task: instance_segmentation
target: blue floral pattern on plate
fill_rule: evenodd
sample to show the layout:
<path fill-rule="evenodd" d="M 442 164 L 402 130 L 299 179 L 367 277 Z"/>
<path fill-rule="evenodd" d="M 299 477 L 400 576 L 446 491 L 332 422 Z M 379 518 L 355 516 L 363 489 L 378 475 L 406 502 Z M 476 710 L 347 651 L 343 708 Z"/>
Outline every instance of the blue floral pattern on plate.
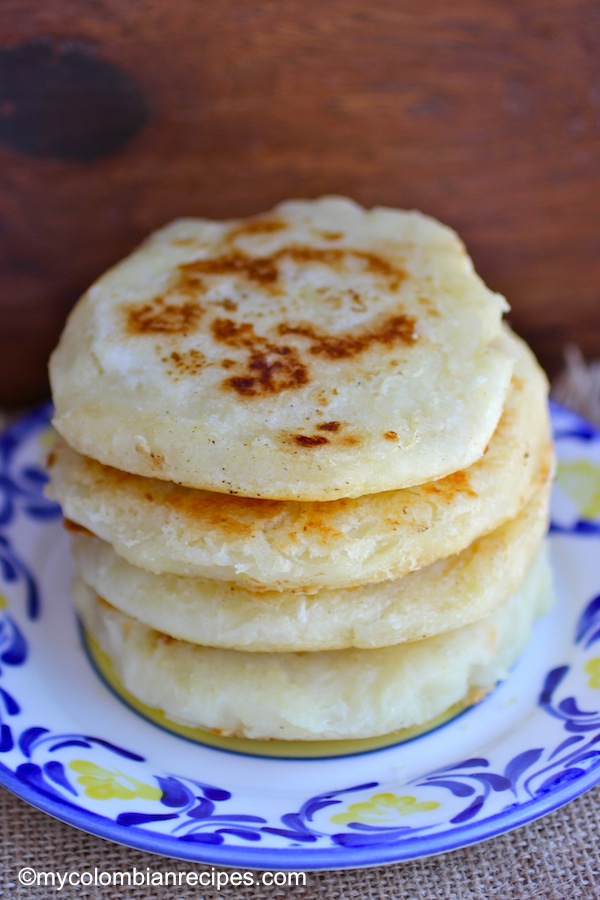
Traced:
<path fill-rule="evenodd" d="M 600 437 L 592 427 L 566 409 L 552 407 L 555 435 L 561 466 L 553 500 L 551 548 L 559 599 L 555 610 L 538 623 L 534 640 L 509 678 L 483 703 L 435 731 L 398 746 L 332 759 L 278 759 L 235 755 L 192 742 L 157 728 L 120 702 L 97 677 L 83 651 L 69 597 L 70 563 L 58 506 L 43 497 L 45 455 L 48 449 L 50 406 L 44 406 L 0 435 L 0 783 L 41 809 L 100 836 L 165 855 L 203 862 L 282 869 L 345 868 L 408 859 L 441 852 L 487 838 L 546 814 L 600 781 L 600 511 L 594 505 L 600 479 Z"/>

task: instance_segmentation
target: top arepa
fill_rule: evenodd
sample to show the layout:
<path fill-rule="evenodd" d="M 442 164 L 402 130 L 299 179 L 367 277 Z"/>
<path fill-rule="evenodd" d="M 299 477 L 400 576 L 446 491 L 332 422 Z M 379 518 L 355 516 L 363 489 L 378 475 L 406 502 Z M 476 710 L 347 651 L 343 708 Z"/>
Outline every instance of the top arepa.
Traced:
<path fill-rule="evenodd" d="M 118 469 L 213 491 L 276 499 L 328 500 L 402 488 L 439 478 L 470 465 L 482 455 L 500 417 L 513 363 L 495 343 L 506 301 L 484 287 L 456 233 L 420 213 L 378 208 L 368 211 L 343 197 L 282 203 L 269 213 L 251 219 L 221 222 L 198 219 L 179 220 L 152 235 L 138 250 L 98 280 L 74 308 L 50 364 L 56 428 L 74 449 Z"/>

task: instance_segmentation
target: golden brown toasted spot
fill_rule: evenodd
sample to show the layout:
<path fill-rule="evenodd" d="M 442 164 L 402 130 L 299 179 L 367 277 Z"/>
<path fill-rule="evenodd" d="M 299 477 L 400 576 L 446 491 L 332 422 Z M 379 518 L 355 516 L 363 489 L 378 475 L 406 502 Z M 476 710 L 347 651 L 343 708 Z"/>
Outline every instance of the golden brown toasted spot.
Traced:
<path fill-rule="evenodd" d="M 306 368 L 293 352 L 291 356 L 280 359 L 270 360 L 266 353 L 260 352 L 253 354 L 247 364 L 249 375 L 233 376 L 225 380 L 225 385 L 229 386 L 243 396 L 254 396 L 264 394 L 280 393 L 281 391 L 300 387 L 308 382 L 308 373 Z"/>
<path fill-rule="evenodd" d="M 206 491 L 199 491 L 193 492 L 182 489 L 171 491 L 163 496 L 162 501 L 165 505 L 177 511 L 193 522 L 201 522 L 203 527 L 208 522 L 213 528 L 217 527 L 233 535 L 244 536 L 251 535 L 252 527 L 246 523 L 227 515 L 226 509 L 232 505 L 226 494 L 211 500 Z"/>
<path fill-rule="evenodd" d="M 198 296 L 204 294 L 206 290 L 206 286 L 199 276 L 192 273 L 182 275 L 178 275 L 171 285 L 165 296 L 166 300 L 183 297 L 197 300 Z"/>
<path fill-rule="evenodd" d="M 318 234 L 326 240 L 333 241 L 341 239 L 343 236 L 343 232 L 337 231 L 319 231 Z"/>
<path fill-rule="evenodd" d="M 146 492 L 144 495 L 144 498 L 149 502 L 153 502 L 153 496 L 150 492 Z"/>
<path fill-rule="evenodd" d="M 224 380 L 223 387 L 235 390 L 240 396 L 251 397 L 259 395 L 279 393 L 284 390 L 294 389 L 308 383 L 308 369 L 302 362 L 296 349 L 286 345 L 274 344 L 266 338 L 256 334 L 252 323 L 235 323 L 232 319 L 218 318 L 211 325 L 212 334 L 215 341 L 231 347 L 246 350 L 247 358 L 239 364 L 243 371 Z"/>
<path fill-rule="evenodd" d="M 326 519 L 318 515 L 306 519 L 302 527 L 302 532 L 305 534 L 310 533 L 311 540 L 319 540 L 324 543 L 328 540 L 343 537 L 343 533 L 327 523 Z"/>
<path fill-rule="evenodd" d="M 56 461 L 56 454 L 54 451 L 50 451 L 48 454 L 46 463 L 48 468 L 49 468 L 53 467 Z"/>
<path fill-rule="evenodd" d="M 384 439 L 394 442 L 398 440 L 398 434 L 394 431 L 391 430 L 386 432 L 383 435 Z"/>
<path fill-rule="evenodd" d="M 364 299 L 360 295 L 357 291 L 351 289 L 348 293 L 349 293 L 351 300 L 351 307 L 353 311 L 359 312 L 363 312 L 367 309 L 367 305 Z"/>
<path fill-rule="evenodd" d="M 212 305 L 221 307 L 227 311 L 232 312 L 237 311 L 238 307 L 237 303 L 229 298 L 225 298 L 221 300 L 214 301 Z"/>
<path fill-rule="evenodd" d="M 286 228 L 286 224 L 281 219 L 274 217 L 258 217 L 240 223 L 231 227 L 225 236 L 225 240 L 232 241 L 240 237 L 275 233 Z"/>
<path fill-rule="evenodd" d="M 227 358 L 222 360 L 220 364 L 222 368 L 227 370 L 233 367 L 235 364 L 234 360 Z"/>
<path fill-rule="evenodd" d="M 342 431 L 346 424 L 334 421 L 316 424 L 316 431 L 327 431 L 327 437 L 322 434 L 282 433 L 282 441 L 285 443 L 292 443 L 298 446 L 313 448 L 329 444 L 334 444 L 345 447 L 353 447 L 359 445 L 363 440 L 360 435 L 344 433 Z M 333 502 L 338 502 L 342 505 L 342 501 L 331 501 L 327 506 L 329 512 L 333 511 Z"/>
<path fill-rule="evenodd" d="M 264 287 L 276 288 L 280 273 L 279 263 L 286 258 L 301 266 L 309 264 L 321 264 L 338 271 L 347 267 L 349 261 L 362 263 L 362 269 L 375 277 L 383 278 L 388 284 L 389 290 L 397 290 L 405 276 L 404 271 L 382 256 L 372 252 L 347 248 L 322 248 L 299 245 L 288 245 L 269 255 L 254 257 L 239 249 L 214 257 L 184 263 L 179 266 L 180 276 L 184 278 L 201 275 L 216 276 L 241 276 Z"/>
<path fill-rule="evenodd" d="M 233 500 L 227 495 L 181 488 L 168 491 L 161 498 L 161 503 L 186 517 L 192 530 L 195 524 L 199 523 L 202 531 L 208 526 L 227 533 L 233 537 L 250 537 L 255 529 L 254 522 L 279 515 L 285 505 L 283 501 L 259 500 L 252 498 L 237 498 Z"/>
<path fill-rule="evenodd" d="M 169 373 L 173 374 L 174 371 L 180 374 L 191 375 L 195 375 L 202 371 L 206 363 L 206 359 L 203 353 L 195 348 L 191 348 L 190 350 L 183 352 L 174 351 L 170 354 L 162 358 L 162 361 L 172 366 L 172 368 Z"/>
<path fill-rule="evenodd" d="M 385 319 L 379 327 L 375 329 L 372 333 L 365 336 L 367 342 L 373 342 L 386 345 L 399 342 L 401 343 L 412 344 L 416 341 L 415 320 L 411 317 L 403 314 L 399 314 Z"/>
<path fill-rule="evenodd" d="M 313 448 L 330 443 L 329 439 L 322 435 L 311 435 L 297 434 L 293 435 L 293 439 L 296 444 L 302 447 L 309 448 Z"/>
<path fill-rule="evenodd" d="M 94 537 L 94 533 L 85 527 L 79 524 L 68 518 L 64 518 L 63 523 L 65 530 L 71 533 L 83 534 Z"/>
<path fill-rule="evenodd" d="M 412 317 L 402 314 L 398 314 L 387 318 L 376 329 L 359 332 L 333 335 L 320 332 L 313 324 L 291 325 L 283 323 L 278 326 L 278 333 L 283 336 L 288 335 L 295 335 L 307 338 L 310 342 L 309 351 L 312 355 L 324 356 L 330 359 L 346 359 L 360 354 L 374 344 L 390 345 L 395 343 L 412 344 L 416 341 L 415 321 Z"/>
<path fill-rule="evenodd" d="M 228 318 L 217 318 L 212 322 L 211 327 L 212 334 L 215 341 L 226 344 L 233 347 L 250 347 L 258 340 L 265 340 L 256 336 L 252 323 L 241 323 L 239 324 Z"/>
<path fill-rule="evenodd" d="M 163 297 L 159 297 L 139 305 L 129 307 L 126 311 L 127 318 L 126 323 L 127 332 L 132 335 L 159 334 L 186 334 L 195 330 L 204 312 L 202 307 L 196 300 L 186 300 L 182 302 L 167 302 Z"/>
<path fill-rule="evenodd" d="M 441 499 L 450 501 L 453 497 L 462 494 L 473 497 L 478 497 L 477 493 L 473 489 L 466 471 L 457 471 L 437 481 L 422 485 L 422 489 L 429 493 L 434 493 L 440 496 Z"/>
<path fill-rule="evenodd" d="M 191 246 L 202 246 L 204 242 L 197 237 L 189 236 L 187 237 L 178 237 L 171 239 L 171 245 L 174 246 L 188 247 Z"/>
<path fill-rule="evenodd" d="M 251 257 L 238 249 L 217 257 L 193 261 L 179 266 L 180 271 L 184 274 L 203 274 L 211 276 L 240 275 L 261 285 L 272 285 L 277 282 L 279 274 L 275 259 L 271 257 Z"/>

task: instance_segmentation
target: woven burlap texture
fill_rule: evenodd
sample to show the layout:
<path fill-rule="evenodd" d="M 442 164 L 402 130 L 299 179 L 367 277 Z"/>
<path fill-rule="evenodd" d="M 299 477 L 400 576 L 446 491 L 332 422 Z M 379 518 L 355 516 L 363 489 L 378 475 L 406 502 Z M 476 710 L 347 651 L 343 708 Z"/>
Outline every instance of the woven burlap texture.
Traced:
<path fill-rule="evenodd" d="M 158 857 L 116 845 L 58 822 L 0 788 L 0 820 L 2 824 L 2 866 L 0 870 L 0 897 L 46 898 L 50 897 L 115 900 L 156 897 L 165 900 L 236 898 L 240 900 L 279 900 L 286 897 L 331 900 L 472 900 L 536 898 L 547 900 L 600 900 L 600 786 L 533 823 L 479 844 L 430 858 L 377 868 L 336 872 L 308 872 L 305 887 L 266 887 L 259 885 L 260 873 L 256 873 L 256 883 L 250 887 L 141 887 L 66 886 L 59 891 L 51 886 L 32 887 L 19 884 L 18 871 L 27 865 L 40 872 L 56 872 L 63 876 L 69 872 L 123 872 L 137 870 L 161 873 L 171 872 L 208 871 L 212 868 Z M 565 373 L 556 381 L 554 397 L 600 424 L 600 363 L 587 368 L 576 351 L 569 351 Z"/>
<path fill-rule="evenodd" d="M 51 897 L 112 900 L 153 897 L 170 900 L 233 898 L 240 900 L 278 900 L 285 897 L 330 900 L 455 900 L 530 898 L 565 900 L 600 898 L 600 891 L 595 883 L 600 875 L 600 788 L 595 788 L 561 809 L 517 830 L 473 846 L 434 857 L 389 866 L 339 872 L 307 872 L 306 887 L 266 888 L 262 886 L 217 888 L 183 887 L 66 887 L 59 893 L 51 887 L 23 887 L 18 884 L 18 871 L 27 865 L 39 871 L 75 872 L 122 872 L 149 868 L 156 873 L 198 871 L 209 868 L 162 858 L 115 845 L 74 829 L 50 818 L 2 790 L 2 821 L 3 865 L 0 874 L 0 897 L 46 898 Z"/>

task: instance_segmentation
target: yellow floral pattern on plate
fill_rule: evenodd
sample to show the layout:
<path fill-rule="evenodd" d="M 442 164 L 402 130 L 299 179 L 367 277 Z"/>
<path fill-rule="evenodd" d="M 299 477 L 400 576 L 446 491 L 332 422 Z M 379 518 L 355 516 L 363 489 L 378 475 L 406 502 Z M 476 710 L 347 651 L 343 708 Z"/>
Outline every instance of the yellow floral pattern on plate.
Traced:
<path fill-rule="evenodd" d="M 392 793 L 380 793 L 372 796 L 370 800 L 352 804 L 347 808 L 346 812 L 336 814 L 330 817 L 331 823 L 340 824 L 358 823 L 375 825 L 392 824 L 398 817 L 437 809 L 441 804 L 436 801 L 427 801 L 417 802 L 416 797 L 409 795 L 398 796 Z"/>
<path fill-rule="evenodd" d="M 107 770 L 87 760 L 72 760 L 69 764 L 69 768 L 81 775 L 76 779 L 85 789 L 85 795 L 96 800 L 123 799 L 139 798 L 149 800 L 160 800 L 163 793 L 161 789 L 138 780 L 116 769 Z"/>
<path fill-rule="evenodd" d="M 592 519 L 600 517 L 600 466 L 588 460 L 581 459 L 558 463 L 558 482 L 561 488 L 576 504 L 583 519 Z"/>
<path fill-rule="evenodd" d="M 588 685 L 593 688 L 600 689 L 600 657 L 596 657 L 589 660 L 584 667 L 584 671 L 591 676 L 588 680 Z"/>

